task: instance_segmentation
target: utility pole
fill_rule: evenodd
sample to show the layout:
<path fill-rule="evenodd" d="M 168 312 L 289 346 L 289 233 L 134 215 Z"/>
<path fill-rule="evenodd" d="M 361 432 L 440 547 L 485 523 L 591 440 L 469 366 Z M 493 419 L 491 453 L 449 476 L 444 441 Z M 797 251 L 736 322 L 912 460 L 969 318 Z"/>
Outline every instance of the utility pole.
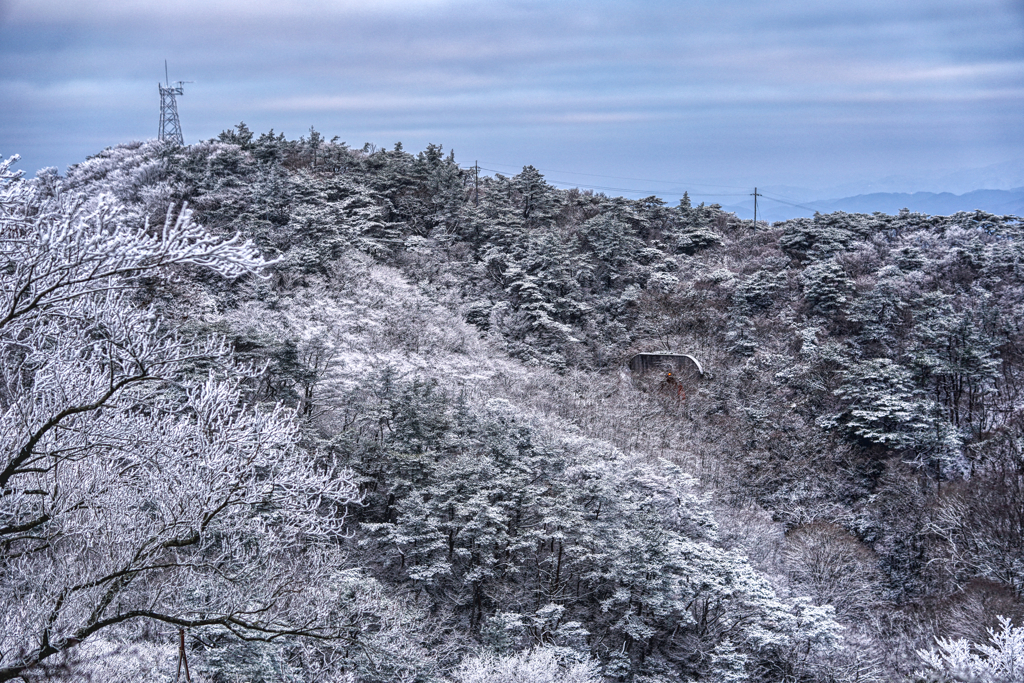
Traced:
<path fill-rule="evenodd" d="M 176 95 L 183 95 L 183 87 L 184 81 L 179 81 L 176 86 L 170 87 L 167 68 L 167 61 L 165 60 L 165 85 L 158 83 L 161 100 L 160 120 L 158 140 L 175 143 L 179 145 L 184 145 L 182 132 L 176 104 Z"/>
<path fill-rule="evenodd" d="M 475 173 L 474 186 L 474 202 L 477 207 L 478 205 L 478 190 L 479 170 L 478 161 L 475 161 L 474 168 Z"/>
<path fill-rule="evenodd" d="M 750 196 L 754 196 L 754 227 L 757 228 L 757 198 L 764 195 L 759 194 L 755 186 L 754 193 Z"/>

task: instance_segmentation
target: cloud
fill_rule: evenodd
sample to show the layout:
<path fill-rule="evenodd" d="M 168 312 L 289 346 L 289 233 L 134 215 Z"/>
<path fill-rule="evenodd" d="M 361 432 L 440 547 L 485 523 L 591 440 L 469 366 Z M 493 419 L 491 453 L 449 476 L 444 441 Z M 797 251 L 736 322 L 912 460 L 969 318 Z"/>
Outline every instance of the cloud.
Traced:
<path fill-rule="evenodd" d="M 212 18 L 235 17 L 250 20 L 299 19 L 331 18 L 404 12 L 421 12 L 452 4 L 451 0 L 375 0 L 368 2 L 361 0 L 291 0 L 284 2 L 277 0 L 177 0 L 172 3 L 149 0 L 92 0 L 88 2 L 72 2 L 68 0 L 5 0 L 0 6 L 7 5 L 12 20 L 19 23 L 94 23 L 132 21 L 162 21 L 189 18 L 194 21 Z"/>
<path fill-rule="evenodd" d="M 730 169 L 761 165 L 774 173 L 850 175 L 938 158 L 1024 156 L 1019 111 L 1024 101 L 1024 57 L 1021 2 L 974 0 L 968 13 L 960 0 L 852 0 L 842 3 L 663 0 L 561 2 L 553 0 L 281 1 L 190 0 L 174 3 L 137 0 L 80 3 L 52 0 L 0 0 L 0 149 L 11 149 L 31 134 L 50 138 L 31 143 L 57 157 L 75 141 L 102 131 L 114 141 L 153 127 L 134 112 L 156 107 L 155 81 L 163 78 L 162 60 L 169 59 L 172 77 L 193 81 L 179 105 L 187 135 L 210 136 L 237 121 L 300 132 L 315 127 L 344 138 L 409 135 L 408 144 L 424 139 L 501 156 L 524 153 L 573 155 L 555 168 L 586 162 L 611 167 L 641 153 L 665 165 L 689 159 Z"/>

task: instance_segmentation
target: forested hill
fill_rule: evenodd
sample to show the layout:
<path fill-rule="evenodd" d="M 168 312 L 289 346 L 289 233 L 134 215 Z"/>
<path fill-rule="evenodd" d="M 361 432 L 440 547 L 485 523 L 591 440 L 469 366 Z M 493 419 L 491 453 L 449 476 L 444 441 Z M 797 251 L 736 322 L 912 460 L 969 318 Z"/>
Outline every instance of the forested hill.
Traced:
<path fill-rule="evenodd" d="M 1024 537 L 1024 226 L 1018 218 L 975 212 L 946 216 L 833 213 L 768 225 L 739 220 L 715 206 L 619 198 L 553 187 L 530 165 L 514 176 L 475 176 L 437 146 L 420 152 L 350 147 L 314 133 L 295 142 L 242 125 L 189 148 L 139 142 L 108 149 L 58 175 L 2 180 L 6 256 L 4 351 L 5 469 L 0 467 L 0 602 L 0 681 L 28 672 L 145 680 L 172 676 L 181 636 L 196 675 L 214 681 L 757 681 L 969 680 L 1012 681 L 1012 656 L 1023 657 Z M 85 275 L 55 280 L 60 288 L 99 277 L 86 253 L 116 234 L 107 279 L 76 294 L 155 339 L 205 344 L 217 352 L 181 352 L 130 377 L 150 388 L 115 406 L 92 402 L 78 412 L 109 429 L 196 433 L 190 445 L 131 460 L 132 438 L 47 436 L 53 469 L 29 467 L 38 432 L 69 418 L 67 393 L 80 374 L 100 397 L 116 397 L 136 358 L 157 344 L 109 343 L 120 360 L 101 359 L 99 341 L 127 324 L 34 322 L 51 296 L 18 248 L 49 255 L 58 232 L 83 245 L 60 253 Z M 163 459 L 213 475 L 192 481 L 207 497 L 167 487 L 126 486 L 113 515 L 82 516 L 83 502 L 106 491 L 88 478 L 58 479 L 57 463 L 66 457 L 112 474 L 111 487 L 151 466 L 153 481 L 166 482 Z M 638 352 L 690 353 L 703 365 L 703 377 L 630 374 L 626 361 Z M 256 467 L 250 452 L 220 453 L 236 432 L 288 455 Z M 61 592 L 37 577 L 84 573 Z M 150 537 L 116 528 L 167 518 Z M 46 347 L 68 335 L 69 352 L 43 364 Z M 45 470 L 53 478 L 17 489 L 14 483 Z M 115 557 L 96 538 L 122 538 Z M 986 642 L 999 640 L 989 656 L 966 644 Z M 210 389 L 221 367 L 229 389 Z M 33 502 L 37 489 L 63 504 Z"/>

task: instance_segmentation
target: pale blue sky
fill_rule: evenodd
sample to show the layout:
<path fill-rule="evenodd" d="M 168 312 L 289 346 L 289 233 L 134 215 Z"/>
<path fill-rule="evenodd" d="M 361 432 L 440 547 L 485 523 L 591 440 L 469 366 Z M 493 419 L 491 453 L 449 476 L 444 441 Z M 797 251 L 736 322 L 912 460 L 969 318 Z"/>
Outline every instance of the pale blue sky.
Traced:
<path fill-rule="evenodd" d="M 674 196 L 680 191 L 729 193 L 753 186 L 796 186 L 823 193 L 844 188 L 966 191 L 973 184 L 1012 184 L 1024 167 L 1024 0 L 883 0 L 739 2 L 467 2 L 436 0 L 375 2 L 184 0 L 179 2 L 0 0 L 0 154 L 21 153 L 23 170 L 67 165 L 116 142 L 156 137 L 163 59 L 169 60 L 172 80 L 191 80 L 178 104 L 186 142 L 208 138 L 242 120 L 259 133 L 271 128 L 296 138 L 314 127 L 353 145 L 402 143 L 413 152 L 433 141 L 455 150 L 458 161 L 511 172 L 532 163 L 556 181 Z M 987 182 L 973 169 L 990 166 Z"/>

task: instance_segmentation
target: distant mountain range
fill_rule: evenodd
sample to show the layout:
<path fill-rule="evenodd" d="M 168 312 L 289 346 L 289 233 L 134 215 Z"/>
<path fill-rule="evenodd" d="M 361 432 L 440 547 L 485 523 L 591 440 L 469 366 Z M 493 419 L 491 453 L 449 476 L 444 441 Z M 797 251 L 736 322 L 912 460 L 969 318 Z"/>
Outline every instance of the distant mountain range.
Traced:
<path fill-rule="evenodd" d="M 959 195 L 947 192 L 885 193 L 872 193 L 834 199 L 798 202 L 780 195 L 768 192 L 758 200 L 758 219 L 771 222 L 806 216 L 813 216 L 814 212 L 829 213 L 840 211 L 851 213 L 866 213 L 881 212 L 894 215 L 905 207 L 911 211 L 933 215 L 949 215 L 962 211 L 980 210 L 999 215 L 1024 216 L 1024 187 L 1008 190 L 977 190 Z M 753 200 L 722 207 L 727 211 L 734 212 L 738 217 L 748 219 L 753 218 Z"/>

